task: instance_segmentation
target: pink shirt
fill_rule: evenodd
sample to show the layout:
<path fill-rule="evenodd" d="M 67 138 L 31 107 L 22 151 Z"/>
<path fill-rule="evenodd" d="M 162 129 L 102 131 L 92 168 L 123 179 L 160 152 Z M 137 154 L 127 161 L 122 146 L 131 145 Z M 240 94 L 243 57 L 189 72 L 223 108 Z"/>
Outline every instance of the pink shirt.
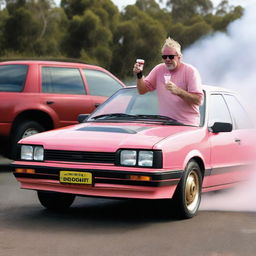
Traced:
<path fill-rule="evenodd" d="M 201 86 L 201 79 L 199 73 L 196 68 L 191 65 L 185 63 L 181 63 L 177 70 L 172 71 L 167 69 L 166 65 L 163 63 L 156 66 L 148 75 L 144 80 L 147 87 L 150 91 L 157 90 L 158 100 L 159 98 L 159 104 L 160 114 L 163 115 L 168 116 L 182 123 L 192 125 L 198 125 L 200 120 L 199 119 L 199 106 L 186 103 L 183 99 L 178 96 L 173 94 L 165 88 L 165 81 L 164 77 L 167 73 L 171 75 L 171 81 L 181 88 L 189 92 L 199 94 L 203 99 L 203 94 Z"/>

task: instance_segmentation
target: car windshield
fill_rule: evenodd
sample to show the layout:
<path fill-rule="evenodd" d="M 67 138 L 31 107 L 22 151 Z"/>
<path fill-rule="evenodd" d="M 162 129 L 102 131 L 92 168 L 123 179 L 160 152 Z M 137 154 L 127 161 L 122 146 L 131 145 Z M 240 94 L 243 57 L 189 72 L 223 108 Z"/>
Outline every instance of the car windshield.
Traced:
<path fill-rule="evenodd" d="M 123 122 L 121 121 L 130 122 L 138 121 L 151 122 L 161 122 L 162 124 L 179 125 L 183 125 L 170 117 L 166 116 L 162 116 L 159 112 L 159 108 L 158 99 L 155 91 L 140 95 L 137 91 L 136 87 L 130 87 L 119 90 L 106 101 L 106 102 L 101 105 L 91 114 L 87 120 L 87 122 L 108 122 L 112 121 Z"/>

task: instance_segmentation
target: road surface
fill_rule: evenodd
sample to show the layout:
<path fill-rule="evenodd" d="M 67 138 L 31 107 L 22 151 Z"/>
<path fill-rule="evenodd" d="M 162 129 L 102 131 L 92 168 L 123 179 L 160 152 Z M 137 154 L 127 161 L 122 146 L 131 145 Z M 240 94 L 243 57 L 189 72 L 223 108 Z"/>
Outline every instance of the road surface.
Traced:
<path fill-rule="evenodd" d="M 0 256 L 61 256 L 65 255 L 84 256 L 138 256 L 143 255 L 156 256 L 184 256 L 188 255 L 205 256 L 256 256 L 256 213 L 241 212 L 207 211 L 200 210 L 198 215 L 192 219 L 186 220 L 178 220 L 174 218 L 164 218 L 157 203 L 151 201 L 118 200 L 87 198 L 77 198 L 69 211 L 56 213 L 46 210 L 39 204 L 35 191 L 21 190 L 12 173 L 2 168 L 0 172 Z"/>

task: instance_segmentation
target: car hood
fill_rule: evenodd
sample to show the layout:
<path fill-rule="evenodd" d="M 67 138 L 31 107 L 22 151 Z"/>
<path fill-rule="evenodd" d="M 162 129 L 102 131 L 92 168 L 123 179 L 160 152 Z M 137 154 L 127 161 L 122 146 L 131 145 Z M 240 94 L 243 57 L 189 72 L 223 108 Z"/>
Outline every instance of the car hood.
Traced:
<path fill-rule="evenodd" d="M 170 136 L 185 132 L 185 131 L 198 129 L 197 127 L 185 126 L 177 126 L 153 124 L 115 123 L 116 124 L 102 123 L 87 123 L 73 126 L 67 128 L 50 131 L 34 135 L 19 141 L 24 144 L 30 144 L 43 145 L 46 149 L 86 151 L 101 151 L 112 152 L 117 150 L 120 148 L 139 148 L 152 149 L 157 143 Z"/>

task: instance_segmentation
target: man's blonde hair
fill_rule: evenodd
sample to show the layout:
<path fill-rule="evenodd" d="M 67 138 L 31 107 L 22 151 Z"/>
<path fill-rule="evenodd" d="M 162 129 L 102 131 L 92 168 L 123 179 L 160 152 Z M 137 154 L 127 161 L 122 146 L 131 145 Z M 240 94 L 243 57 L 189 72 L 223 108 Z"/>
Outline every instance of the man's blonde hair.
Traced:
<path fill-rule="evenodd" d="M 166 47 L 175 49 L 178 55 L 180 56 L 182 55 L 181 50 L 181 46 L 178 42 L 173 39 L 169 37 L 165 40 L 164 46 L 163 44 L 162 51 L 163 51 L 165 47 L 166 49 Z"/>

